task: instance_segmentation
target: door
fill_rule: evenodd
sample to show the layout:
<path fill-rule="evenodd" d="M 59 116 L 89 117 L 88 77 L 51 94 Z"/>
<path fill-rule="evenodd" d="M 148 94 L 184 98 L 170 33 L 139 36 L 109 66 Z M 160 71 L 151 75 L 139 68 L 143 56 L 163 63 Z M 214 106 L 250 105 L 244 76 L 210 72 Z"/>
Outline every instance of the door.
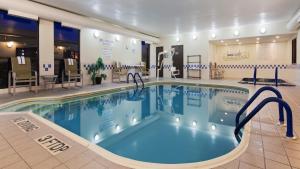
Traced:
<path fill-rule="evenodd" d="M 158 69 L 158 64 L 160 64 L 163 59 L 163 57 L 161 57 L 159 63 L 158 62 L 158 54 L 161 52 L 163 52 L 163 47 L 156 47 L 156 78 L 157 76 L 157 72 L 159 68 Z M 163 77 L 163 68 L 159 73 L 159 77 Z"/>
<path fill-rule="evenodd" d="M 146 65 L 147 70 L 151 69 L 150 68 L 150 44 L 148 44 L 144 42 L 142 42 L 142 63 L 143 61 Z"/>
<path fill-rule="evenodd" d="M 177 46 L 173 46 L 171 47 L 175 49 L 175 53 L 173 57 L 173 67 L 176 67 L 177 71 L 178 69 L 180 73 L 181 74 L 175 77 L 177 78 L 183 78 L 183 72 L 184 74 L 183 68 L 183 64 L 184 60 L 183 56 L 184 52 L 183 49 L 183 45 L 175 45 Z"/>
<path fill-rule="evenodd" d="M 293 39 L 295 40 L 292 40 L 292 64 L 297 64 L 297 39 Z"/>

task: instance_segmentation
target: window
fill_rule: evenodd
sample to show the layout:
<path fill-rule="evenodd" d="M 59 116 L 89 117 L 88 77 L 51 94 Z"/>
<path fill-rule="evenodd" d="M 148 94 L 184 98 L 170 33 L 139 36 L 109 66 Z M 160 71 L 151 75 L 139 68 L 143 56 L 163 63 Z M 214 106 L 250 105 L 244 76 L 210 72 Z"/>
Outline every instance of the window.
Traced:
<path fill-rule="evenodd" d="M 54 41 L 55 45 L 54 62 L 54 71 L 55 75 L 58 75 L 58 83 L 61 83 L 62 77 L 62 73 L 60 73 L 64 71 L 64 59 L 69 58 L 76 59 L 78 64 L 78 68 L 80 65 L 80 30 L 72 28 L 62 26 L 61 23 L 55 22 L 54 25 Z"/>
<path fill-rule="evenodd" d="M 38 32 L 39 26 L 38 21 L 8 15 L 7 11 L 0 10 L 0 69 L 0 88 L 8 88 L 8 73 L 11 68 L 10 62 L 10 58 L 23 55 L 26 57 L 30 57 L 33 71 L 39 72 L 39 64 L 38 43 L 39 45 L 38 38 Z"/>

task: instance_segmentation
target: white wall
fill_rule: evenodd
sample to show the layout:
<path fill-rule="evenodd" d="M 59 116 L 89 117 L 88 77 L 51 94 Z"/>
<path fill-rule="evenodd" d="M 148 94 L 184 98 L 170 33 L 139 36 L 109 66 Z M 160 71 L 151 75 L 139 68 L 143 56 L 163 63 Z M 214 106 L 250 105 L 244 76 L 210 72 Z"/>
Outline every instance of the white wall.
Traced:
<path fill-rule="evenodd" d="M 159 44 L 165 48 L 163 49 L 169 51 L 172 45 L 184 45 L 184 65 L 188 64 L 187 63 L 187 56 L 192 55 L 201 55 L 202 57 L 202 61 L 201 61 L 203 65 L 208 65 L 210 60 L 211 60 L 210 55 L 211 57 L 209 42 L 207 34 L 209 32 L 202 32 L 198 34 L 198 37 L 195 41 L 192 34 L 186 34 L 179 36 L 181 41 L 177 42 L 176 39 L 177 36 L 173 36 L 163 37 L 161 40 L 161 44 Z M 208 79 L 209 77 L 209 72 L 206 70 L 202 70 L 202 79 Z M 168 69 L 164 69 L 164 77 L 168 77 L 167 78 L 171 77 L 171 73 Z M 164 59 L 164 63 L 168 65 L 172 65 L 172 58 Z M 188 70 L 184 69 L 184 76 L 186 79 L 187 75 L 187 71 Z"/>
<path fill-rule="evenodd" d="M 80 38 L 80 46 L 81 68 L 84 74 L 84 85 L 91 84 L 90 77 L 84 67 L 85 63 L 86 65 L 95 63 L 99 56 L 102 58 L 105 64 L 110 65 L 114 61 L 121 62 L 122 65 L 135 65 L 140 64 L 141 60 L 141 41 L 137 40 L 136 44 L 133 43 L 131 38 L 123 36 L 119 36 L 121 41 L 116 41 L 115 38 L 116 35 L 96 30 L 92 29 L 85 28 L 81 29 Z M 112 57 L 104 57 L 102 40 L 107 40 L 113 42 L 112 53 Z M 111 82 L 111 70 L 106 70 L 104 73 L 108 75 L 107 82 Z M 93 32 L 99 32 L 100 36 L 96 39 Z"/>
<path fill-rule="evenodd" d="M 297 63 L 300 64 L 300 29 L 298 30 L 297 41 Z"/>

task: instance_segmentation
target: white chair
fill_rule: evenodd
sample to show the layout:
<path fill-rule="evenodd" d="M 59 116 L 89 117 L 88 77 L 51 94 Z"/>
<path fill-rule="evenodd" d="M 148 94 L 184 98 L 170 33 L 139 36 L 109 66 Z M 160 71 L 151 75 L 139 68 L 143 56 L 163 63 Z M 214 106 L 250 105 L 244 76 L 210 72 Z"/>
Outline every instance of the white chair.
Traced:
<path fill-rule="evenodd" d="M 177 67 L 171 67 L 171 77 L 175 78 L 176 80 L 176 76 L 179 76 L 180 75 L 180 71 L 175 68 Z"/>

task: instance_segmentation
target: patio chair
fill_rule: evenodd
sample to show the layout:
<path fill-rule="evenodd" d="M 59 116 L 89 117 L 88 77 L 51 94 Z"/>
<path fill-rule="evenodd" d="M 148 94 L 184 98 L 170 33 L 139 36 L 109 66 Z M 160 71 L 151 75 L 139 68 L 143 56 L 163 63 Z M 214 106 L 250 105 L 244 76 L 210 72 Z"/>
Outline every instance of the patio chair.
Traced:
<path fill-rule="evenodd" d="M 81 70 L 78 69 L 78 65 L 76 60 L 74 59 L 64 59 L 64 63 L 65 69 L 62 73 L 62 88 L 64 88 L 64 84 L 66 83 L 68 84 L 68 88 L 70 88 L 71 83 L 75 83 L 75 87 L 83 87 L 83 75 L 81 71 Z M 81 81 L 81 86 L 77 85 L 78 81 L 79 79 L 79 84 Z M 65 77 L 67 77 L 67 81 L 65 81 Z"/>
<path fill-rule="evenodd" d="M 20 57 L 11 57 L 11 71 L 9 71 L 8 82 L 8 86 L 9 94 L 11 94 L 15 95 L 17 86 L 18 87 L 28 87 L 28 85 L 31 92 L 32 90 L 32 83 L 34 83 L 35 87 L 35 88 L 34 92 L 37 93 L 38 91 L 38 76 L 36 71 L 32 72 L 31 61 L 29 57 L 26 57 L 22 56 Z M 13 93 L 11 93 L 11 88 L 13 88 Z"/>
<path fill-rule="evenodd" d="M 115 82 L 115 80 L 118 80 L 118 82 L 121 82 L 122 77 L 126 78 L 125 79 L 125 81 L 128 73 L 128 70 L 125 69 L 120 66 L 121 65 L 119 62 L 119 66 L 117 62 L 113 62 L 112 77 L 112 82 Z"/>
<path fill-rule="evenodd" d="M 171 67 L 171 77 L 175 78 L 176 80 L 176 76 L 179 76 L 180 75 L 180 71 L 175 68 L 177 67 Z"/>

